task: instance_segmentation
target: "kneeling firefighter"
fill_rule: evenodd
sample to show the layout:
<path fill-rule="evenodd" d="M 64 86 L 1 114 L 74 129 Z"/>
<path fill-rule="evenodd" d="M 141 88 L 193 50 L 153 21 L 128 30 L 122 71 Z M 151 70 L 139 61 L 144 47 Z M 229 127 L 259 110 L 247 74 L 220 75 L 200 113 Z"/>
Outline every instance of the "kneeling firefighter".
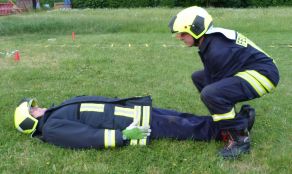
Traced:
<path fill-rule="evenodd" d="M 245 36 L 236 31 L 222 28 L 213 27 L 213 20 L 211 16 L 205 9 L 195 6 L 183 10 L 173 17 L 169 23 L 169 27 L 172 33 L 176 33 L 176 37 L 181 40 L 189 47 L 198 47 L 198 52 L 204 66 L 203 70 L 197 71 L 192 74 L 192 80 L 201 95 L 201 99 L 212 115 L 213 121 L 220 125 L 229 142 L 226 147 L 221 150 L 219 154 L 224 157 L 233 157 L 250 151 L 250 137 L 246 126 L 237 119 L 242 116 L 235 111 L 235 104 L 239 102 L 251 100 L 262 96 L 274 90 L 279 81 L 279 72 L 273 59 L 266 53 Z"/>
<path fill-rule="evenodd" d="M 36 99 L 27 98 L 21 101 L 15 111 L 14 118 L 15 127 L 22 133 L 30 134 L 44 141 L 61 147 L 78 148 L 105 148 L 122 146 L 127 145 L 147 145 L 150 139 L 171 138 L 180 140 L 189 139 L 207 141 L 213 139 L 221 140 L 220 126 L 212 120 L 212 116 L 198 116 L 191 114 L 178 112 L 171 110 L 156 108 L 152 108 L 152 100 L 150 96 L 143 97 L 121 98 L 108 98 L 100 96 L 78 96 L 65 101 L 61 104 L 48 109 L 39 107 Z M 251 129 L 253 122 L 251 121 L 254 116 L 247 113 L 242 115 L 238 120 L 249 124 Z M 253 110 L 249 108 L 244 111 Z"/>

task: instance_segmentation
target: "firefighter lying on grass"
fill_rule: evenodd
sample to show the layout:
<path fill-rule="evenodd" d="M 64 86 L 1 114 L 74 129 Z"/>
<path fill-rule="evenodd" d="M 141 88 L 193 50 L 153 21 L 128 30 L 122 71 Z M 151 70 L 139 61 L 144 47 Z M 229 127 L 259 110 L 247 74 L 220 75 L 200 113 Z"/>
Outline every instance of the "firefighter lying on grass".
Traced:
<path fill-rule="evenodd" d="M 15 126 L 19 131 L 36 137 L 44 141 L 58 146 L 72 148 L 105 148 L 129 145 L 147 145 L 150 139 L 171 138 L 181 140 L 190 139 L 207 141 L 213 139 L 222 140 L 221 132 L 228 128 L 219 127 L 213 120 L 211 116 L 197 116 L 192 114 L 176 112 L 176 111 L 157 108 L 152 107 L 152 101 L 150 96 L 126 98 L 121 99 L 117 98 L 107 98 L 99 96 L 78 96 L 65 101 L 61 104 L 48 109 L 38 107 L 37 101 L 29 98 L 22 100 L 15 110 L 14 119 Z M 246 129 L 251 129 L 254 121 L 255 114 L 254 109 L 246 105 L 241 108 L 237 118 L 238 122 L 244 123 Z"/>

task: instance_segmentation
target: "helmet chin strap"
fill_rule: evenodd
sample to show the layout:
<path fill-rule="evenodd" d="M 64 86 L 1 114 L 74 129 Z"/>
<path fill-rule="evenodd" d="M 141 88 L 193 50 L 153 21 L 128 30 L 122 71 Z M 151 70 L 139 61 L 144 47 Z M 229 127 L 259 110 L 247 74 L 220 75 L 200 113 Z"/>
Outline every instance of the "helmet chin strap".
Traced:
<path fill-rule="evenodd" d="M 195 47 L 199 46 L 199 39 L 197 39 L 193 38 L 194 42 L 195 43 L 191 46 L 195 46 Z"/>
<path fill-rule="evenodd" d="M 192 36 L 193 40 L 193 45 L 192 46 L 198 47 L 200 43 L 200 40 L 199 42 L 200 39 L 196 39 L 193 37 Z"/>
<path fill-rule="evenodd" d="M 193 40 L 194 42 L 192 46 L 198 47 L 200 45 L 204 38 L 204 36 L 200 37 L 199 39 L 195 39 L 193 36 Z"/>

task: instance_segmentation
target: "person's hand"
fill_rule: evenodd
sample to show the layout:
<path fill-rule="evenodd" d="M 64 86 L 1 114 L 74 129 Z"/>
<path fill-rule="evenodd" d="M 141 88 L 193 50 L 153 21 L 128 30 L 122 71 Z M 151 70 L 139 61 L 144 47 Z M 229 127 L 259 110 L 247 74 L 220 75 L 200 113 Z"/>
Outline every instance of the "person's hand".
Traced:
<path fill-rule="evenodd" d="M 138 126 L 138 120 L 134 120 L 133 123 L 130 124 L 127 128 L 122 131 L 123 135 L 123 139 L 125 140 L 134 139 L 143 139 L 150 135 L 151 130 L 149 126 Z"/>

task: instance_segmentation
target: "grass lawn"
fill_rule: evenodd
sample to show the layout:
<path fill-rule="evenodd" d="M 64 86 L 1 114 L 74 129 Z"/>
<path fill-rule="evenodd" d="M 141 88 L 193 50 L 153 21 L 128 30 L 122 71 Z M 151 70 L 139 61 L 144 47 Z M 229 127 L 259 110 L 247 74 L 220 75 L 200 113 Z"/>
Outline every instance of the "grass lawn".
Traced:
<path fill-rule="evenodd" d="M 17 132 L 13 125 L 13 116 L 16 105 L 24 97 L 36 97 L 42 106 L 49 106 L 53 103 L 58 104 L 64 100 L 77 95 L 99 95 L 111 97 L 125 97 L 141 95 L 152 95 L 155 106 L 204 115 L 208 113 L 190 79 L 191 73 L 202 68 L 196 48 L 186 48 L 170 34 L 167 27 L 168 21 L 179 9 L 156 8 L 152 9 L 109 9 L 87 10 L 57 11 L 33 13 L 28 14 L 0 17 L 0 97 L 0 113 L 1 117 L 0 132 L 0 173 L 147 173 L 151 174 L 174 173 L 292 173 L 292 115 L 292 87 L 291 71 L 292 61 L 292 41 L 291 36 L 292 26 L 291 22 L 292 17 L 291 8 L 229 9 L 207 9 L 214 17 L 214 25 L 238 30 L 256 43 L 276 60 L 281 76 L 281 80 L 275 92 L 259 99 L 247 102 L 256 108 L 257 113 L 256 122 L 251 134 L 252 140 L 252 152 L 236 160 L 224 160 L 217 156 L 217 150 L 224 145 L 220 142 L 204 142 L 165 140 L 156 140 L 146 147 L 127 147 L 110 150 L 77 150 L 65 149 L 46 144 Z M 20 62 L 15 62 L 9 54 L 16 50 L 20 50 Z M 73 43 L 71 36 L 72 31 L 76 33 L 76 38 Z"/>

